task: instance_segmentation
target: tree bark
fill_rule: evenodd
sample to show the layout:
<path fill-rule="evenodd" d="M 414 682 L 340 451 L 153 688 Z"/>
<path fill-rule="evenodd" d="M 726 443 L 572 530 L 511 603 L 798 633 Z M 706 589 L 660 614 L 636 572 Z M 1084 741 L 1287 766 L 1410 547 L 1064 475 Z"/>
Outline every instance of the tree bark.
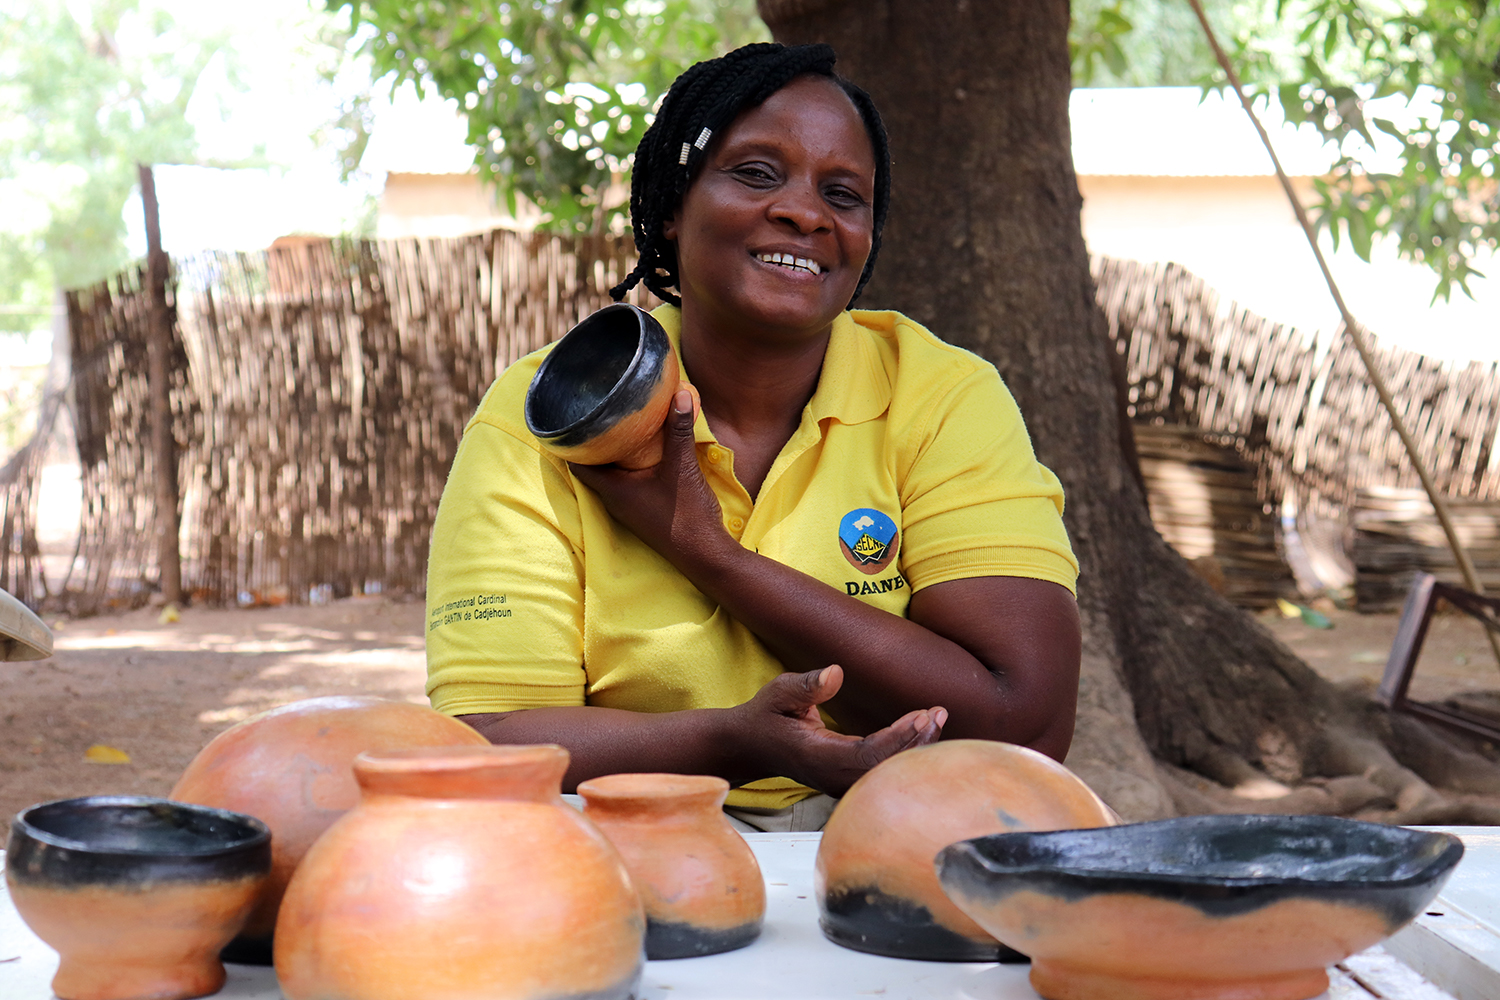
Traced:
<path fill-rule="evenodd" d="M 1082 569 L 1078 594 L 1085 635 L 1078 731 L 1067 762 L 1128 820 L 1201 811 L 1315 811 L 1399 818 L 1435 808 L 1432 787 L 1393 758 L 1359 705 L 1313 672 L 1248 616 L 1212 591 L 1156 533 L 1129 456 L 1108 331 L 1096 303 L 1080 221 L 1082 203 L 1072 162 L 1068 105 L 1071 88 L 1067 0 L 998 3 L 958 0 L 759 0 L 759 9 L 777 41 L 828 41 L 839 54 L 838 70 L 872 93 L 890 134 L 893 163 L 892 207 L 878 267 L 860 305 L 902 310 L 945 339 L 994 361 L 1025 415 L 1038 455 L 1062 479 L 1067 495 L 1066 524 Z M 1432 774 L 1452 772 L 1458 750 L 1437 737 L 1423 744 L 1422 766 Z"/>
<path fill-rule="evenodd" d="M 171 383 L 171 329 L 166 296 L 168 261 L 161 244 L 158 202 L 154 185 L 154 174 L 151 165 L 142 164 L 138 166 L 145 220 L 148 248 L 148 287 L 151 306 L 148 328 L 148 387 L 151 405 L 152 456 L 155 475 L 156 520 L 159 584 L 163 598 L 167 603 L 180 604 L 182 599 L 180 544 L 180 498 L 177 450 L 170 399 Z"/>

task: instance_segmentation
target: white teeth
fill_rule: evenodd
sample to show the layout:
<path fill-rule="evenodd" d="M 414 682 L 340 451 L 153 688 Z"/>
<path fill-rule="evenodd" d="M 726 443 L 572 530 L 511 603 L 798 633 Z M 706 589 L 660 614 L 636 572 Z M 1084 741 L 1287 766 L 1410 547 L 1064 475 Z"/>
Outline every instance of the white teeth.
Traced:
<path fill-rule="evenodd" d="M 814 260 L 807 258 L 794 257 L 794 255 L 776 252 L 772 253 L 759 255 L 759 259 L 763 262 L 798 268 L 806 270 L 815 275 L 821 274 L 821 266 Z"/>

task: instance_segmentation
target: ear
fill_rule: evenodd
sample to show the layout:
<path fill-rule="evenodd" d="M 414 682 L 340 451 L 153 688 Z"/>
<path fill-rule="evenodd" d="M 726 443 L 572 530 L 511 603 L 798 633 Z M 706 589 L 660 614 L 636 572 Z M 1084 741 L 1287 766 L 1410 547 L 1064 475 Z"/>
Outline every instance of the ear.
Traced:
<path fill-rule="evenodd" d="M 680 211 L 676 212 L 663 223 L 662 234 L 664 239 L 675 242 L 679 220 L 677 219 Z"/>

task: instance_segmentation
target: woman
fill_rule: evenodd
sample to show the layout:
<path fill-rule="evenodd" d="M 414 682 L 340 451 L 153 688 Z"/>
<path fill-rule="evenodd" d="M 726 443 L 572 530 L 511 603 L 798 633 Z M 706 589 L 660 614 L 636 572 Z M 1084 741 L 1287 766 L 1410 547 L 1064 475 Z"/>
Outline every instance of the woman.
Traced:
<path fill-rule="evenodd" d="M 1080 651 L 1073 557 L 1061 524 L 1062 492 L 1054 476 L 1036 462 L 1020 416 L 992 365 L 942 342 L 899 313 L 846 311 L 871 274 L 889 199 L 889 155 L 879 116 L 863 91 L 834 76 L 831 48 L 759 44 L 693 67 L 674 84 L 636 154 L 631 207 L 640 264 L 614 296 L 641 281 L 670 304 L 656 309 L 703 404 L 695 421 L 689 392 L 676 393 L 660 465 L 643 471 L 568 466 L 542 452 L 521 419 L 523 394 L 545 351 L 517 362 L 496 381 L 464 435 L 435 525 L 429 577 L 429 694 L 438 709 L 463 718 L 496 743 L 559 742 L 573 753 L 566 788 L 599 773 L 657 771 L 719 774 L 736 785 L 729 804 L 761 828 L 816 827 L 851 782 L 888 755 L 950 735 L 1024 743 L 1061 760 L 1071 740 Z"/>

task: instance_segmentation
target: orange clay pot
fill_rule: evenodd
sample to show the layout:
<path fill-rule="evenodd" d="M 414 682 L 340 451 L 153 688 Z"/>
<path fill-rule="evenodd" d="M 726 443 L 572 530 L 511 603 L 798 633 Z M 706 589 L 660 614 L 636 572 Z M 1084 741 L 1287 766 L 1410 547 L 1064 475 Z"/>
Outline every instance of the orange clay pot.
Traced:
<path fill-rule="evenodd" d="M 986 740 L 951 740 L 898 753 L 865 774 L 850 788 L 826 824 L 816 861 L 815 886 L 824 936 L 851 949 L 904 958 L 958 961 L 990 961 L 1019 958 L 949 900 L 938 881 L 933 859 L 948 844 L 992 833 L 1088 828 L 1114 825 L 1119 819 L 1084 783 L 1063 766 L 1032 749 Z"/>
<path fill-rule="evenodd" d="M 8 842 L 6 880 L 17 911 L 37 935 L 60 954 L 51 992 L 64 1000 L 182 1000 L 218 992 L 227 977 L 218 953 L 244 923 L 270 868 L 269 830 L 253 817 L 141 796 L 95 796 L 41 804 L 23 811 L 15 820 Z"/>
<path fill-rule="evenodd" d="M 588 997 L 592 1000 L 628 1000 L 641 975 L 645 923 L 639 900 L 620 857 L 594 825 L 562 801 L 559 788 L 570 758 L 562 747 L 540 745 L 413 750 L 359 755 L 354 766 L 362 791 L 361 803 L 319 838 L 294 876 L 284 899 L 276 930 L 275 965 L 280 987 L 288 1000 L 533 1000 Z"/>
<path fill-rule="evenodd" d="M 529 386 L 523 410 L 528 428 L 545 448 L 567 461 L 585 465 L 614 464 L 627 469 L 644 469 L 660 463 L 663 452 L 661 429 L 669 413 L 673 396 L 680 387 L 692 393 L 695 418 L 699 408 L 697 390 L 680 380 L 680 365 L 666 332 L 651 315 L 628 303 L 617 303 L 592 313 L 559 340 L 538 368 Z"/>
<path fill-rule="evenodd" d="M 487 740 L 467 725 L 424 706 L 365 697 L 327 697 L 304 700 L 251 717 L 218 735 L 194 758 L 170 794 L 171 799 L 250 814 L 265 822 L 272 831 L 272 870 L 255 909 L 242 932 L 225 951 L 225 960 L 269 966 L 277 909 L 294 870 L 316 838 L 360 799 L 351 764 L 361 751 L 430 746 L 487 745 Z"/>
<path fill-rule="evenodd" d="M 744 947 L 759 937 L 766 907 L 765 883 L 752 850 L 721 812 L 730 785 L 721 778 L 699 775 L 657 774 L 619 774 L 592 779 L 577 786 L 585 802 L 584 815 L 595 823 L 619 851 L 640 894 L 647 920 L 646 953 L 649 959 L 672 959 L 714 954 Z"/>

